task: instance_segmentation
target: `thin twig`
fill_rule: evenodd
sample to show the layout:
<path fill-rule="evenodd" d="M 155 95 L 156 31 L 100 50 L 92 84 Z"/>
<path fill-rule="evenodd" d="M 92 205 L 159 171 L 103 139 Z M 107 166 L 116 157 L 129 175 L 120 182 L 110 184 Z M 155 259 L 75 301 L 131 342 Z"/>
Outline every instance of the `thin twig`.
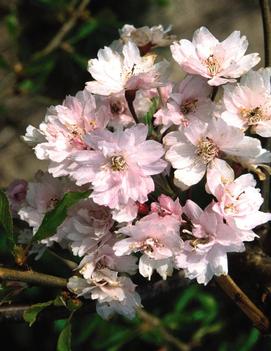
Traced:
<path fill-rule="evenodd" d="M 270 9 L 269 0 L 260 0 L 260 4 L 262 20 L 263 24 L 264 46 L 265 63 L 265 67 L 267 67 L 271 66 L 271 16 Z M 262 187 L 264 200 L 263 208 L 265 211 L 269 211 L 270 195 L 270 177 L 268 174 L 264 182 Z M 271 138 L 268 138 L 265 144 L 265 146 L 270 152 L 271 148 Z"/>
<path fill-rule="evenodd" d="M 54 257 L 60 261 L 69 268 L 69 269 L 74 270 L 78 267 L 78 264 L 75 262 L 64 258 L 60 256 L 53 251 L 49 249 L 47 249 L 47 252 Z"/>
<path fill-rule="evenodd" d="M 54 287 L 65 288 L 67 285 L 67 280 L 63 278 L 50 275 L 33 271 L 32 270 L 26 271 L 20 271 L 18 270 L 1 267 L 0 268 L 0 281 L 2 280 L 7 281 L 5 280 L 12 281 L 18 281 L 40 285 Z"/>
<path fill-rule="evenodd" d="M 140 123 L 139 122 L 133 103 L 136 95 L 136 91 L 132 90 L 126 90 L 125 93 L 125 97 L 130 111 L 136 123 Z"/>
<path fill-rule="evenodd" d="M 220 275 L 222 276 L 216 277 L 216 281 L 221 288 L 240 308 L 247 316 L 251 320 L 254 325 L 261 333 L 265 334 L 269 332 L 270 324 L 268 319 L 263 313 L 236 284 L 233 280 L 229 275 Z"/>
<path fill-rule="evenodd" d="M 45 56 L 49 54 L 56 49 L 61 45 L 64 38 L 71 30 L 75 25 L 77 21 L 80 17 L 82 13 L 88 5 L 90 1 L 91 0 L 82 0 L 77 9 L 74 10 L 70 19 L 66 22 L 64 24 L 60 29 L 58 32 L 45 48 L 38 52 L 33 56 L 34 60 Z"/>
<path fill-rule="evenodd" d="M 191 347 L 174 336 L 164 327 L 162 321 L 157 317 L 144 310 L 140 309 L 138 309 L 137 313 L 140 318 L 149 325 L 153 328 L 157 328 L 160 332 L 161 336 L 169 343 L 175 346 L 178 350 L 183 351 L 190 351 Z"/>

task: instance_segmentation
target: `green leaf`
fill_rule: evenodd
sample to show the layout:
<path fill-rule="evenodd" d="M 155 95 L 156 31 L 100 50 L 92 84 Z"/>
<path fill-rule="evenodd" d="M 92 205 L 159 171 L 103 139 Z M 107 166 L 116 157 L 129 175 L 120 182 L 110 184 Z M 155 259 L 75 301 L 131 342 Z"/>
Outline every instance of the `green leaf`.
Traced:
<path fill-rule="evenodd" d="M 61 332 L 58 339 L 57 346 L 57 351 L 71 351 L 71 324 L 69 320 L 68 320 L 66 325 L 62 331 Z"/>
<path fill-rule="evenodd" d="M 10 207 L 9 204 L 6 194 L 2 191 L 0 189 L 0 223 L 3 227 L 8 240 L 12 246 L 16 243 L 15 242 L 13 234 L 13 224 Z"/>
<path fill-rule="evenodd" d="M 148 112 L 144 115 L 143 119 L 145 124 L 147 125 L 149 130 L 149 134 L 151 134 L 153 130 L 152 119 L 154 114 L 157 110 L 159 103 L 159 98 L 153 98 Z"/>
<path fill-rule="evenodd" d="M 30 327 L 34 324 L 39 313 L 44 309 L 49 306 L 53 303 L 53 300 L 49 301 L 42 303 L 35 304 L 33 305 L 23 313 L 23 317 L 26 322 L 28 322 Z"/>
<path fill-rule="evenodd" d="M 93 18 L 83 23 L 78 30 L 74 36 L 73 36 L 68 40 L 71 45 L 72 43 L 72 45 L 78 42 L 88 36 L 99 27 L 99 22 L 95 19 Z"/>
<path fill-rule="evenodd" d="M 72 192 L 66 193 L 53 210 L 49 211 L 44 217 L 42 222 L 35 235 L 33 238 L 33 241 L 39 241 L 43 239 L 47 238 L 55 234 L 59 225 L 64 221 L 67 215 L 67 210 L 72 206 L 76 204 L 80 200 L 88 197 L 90 193 L 88 190 L 84 192 Z"/>

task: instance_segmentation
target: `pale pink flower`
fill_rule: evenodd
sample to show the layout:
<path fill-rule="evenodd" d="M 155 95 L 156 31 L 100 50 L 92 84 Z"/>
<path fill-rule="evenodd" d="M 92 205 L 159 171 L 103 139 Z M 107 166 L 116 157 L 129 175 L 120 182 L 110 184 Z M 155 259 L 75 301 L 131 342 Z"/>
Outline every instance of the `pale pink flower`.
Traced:
<path fill-rule="evenodd" d="M 245 157 L 253 157 L 258 155 L 262 150 L 260 140 L 246 136 L 240 129 L 228 125 L 221 119 L 217 119 L 213 118 L 209 123 L 205 123 L 199 120 L 194 120 L 186 129 L 167 134 L 164 138 L 164 143 L 168 150 L 165 157 L 171 163 L 172 167 L 176 169 L 174 173 L 175 180 L 175 184 L 183 190 L 194 184 L 198 183 L 203 177 L 207 169 L 216 166 L 217 160 L 225 155 L 232 157 L 238 156 Z"/>
<path fill-rule="evenodd" d="M 142 56 L 148 52 L 153 48 L 158 47 L 164 47 L 170 45 L 176 38 L 176 36 L 167 33 L 171 30 L 171 26 L 165 29 L 164 29 L 162 25 L 155 26 L 151 27 L 146 26 L 137 28 L 132 25 L 126 24 L 119 30 L 121 40 L 125 43 L 131 41 L 135 43 L 139 49 Z"/>
<path fill-rule="evenodd" d="M 126 127 L 135 124 L 135 122 L 133 116 L 132 116 L 127 103 L 124 92 L 121 93 L 113 94 L 112 94 L 108 96 L 100 96 L 99 98 L 102 103 L 103 104 L 107 106 L 109 117 L 109 121 L 108 125 L 109 127 L 113 127 L 115 129 Z"/>
<path fill-rule="evenodd" d="M 230 125 L 236 126 L 245 130 L 249 128 L 251 132 L 258 134 L 263 137 L 271 137 L 271 90 L 270 86 L 271 72 L 271 68 L 265 68 L 258 71 L 251 71 L 241 78 L 240 83 L 235 86 L 233 85 L 226 85 L 224 88 L 224 92 L 223 101 L 226 111 L 222 113 L 221 117 Z"/>
<path fill-rule="evenodd" d="M 66 178 L 53 178 L 49 173 L 38 172 L 34 182 L 28 182 L 26 197 L 24 204 L 19 211 L 18 214 L 20 218 L 28 223 L 33 229 L 33 234 L 35 234 L 41 223 L 45 214 L 54 208 L 58 202 L 62 199 L 65 193 L 69 191 L 78 191 L 78 188 Z M 58 229 L 56 234 L 47 239 L 42 240 L 41 243 L 46 244 L 47 246 L 51 245 L 55 241 L 61 243 L 61 245 L 66 246 L 65 232 L 63 230 L 63 224 Z"/>
<path fill-rule="evenodd" d="M 127 256 L 116 256 L 114 251 L 112 247 L 116 243 L 116 239 L 111 238 L 106 244 L 101 246 L 96 250 L 91 253 L 89 253 L 83 258 L 78 267 L 79 271 L 85 279 L 91 279 L 93 274 L 95 270 L 99 270 L 104 268 L 108 268 L 115 271 L 123 273 L 135 274 L 137 269 L 137 265 L 136 264 L 137 258 L 131 255 Z"/>
<path fill-rule="evenodd" d="M 95 98 L 85 90 L 77 93 L 75 97 L 67 96 L 62 105 L 50 107 L 45 118 L 45 121 L 40 124 L 37 134 L 42 133 L 45 139 L 43 142 L 38 142 L 34 149 L 38 159 L 49 159 L 51 162 L 49 166 L 49 172 L 56 176 L 60 176 L 69 174 L 68 167 L 71 163 L 71 157 L 75 151 L 88 149 L 88 147 L 84 141 L 84 136 L 89 133 L 97 129 L 104 129 L 108 123 L 109 119 L 108 109 L 103 105 L 97 108 Z M 35 132 L 31 130 L 32 136 Z M 30 140 L 29 135 L 26 140 Z"/>
<path fill-rule="evenodd" d="M 162 133 L 173 125 L 188 126 L 190 121 L 196 118 L 207 121 L 211 118 L 212 106 L 212 102 L 210 98 L 210 94 L 213 89 L 208 85 L 206 80 L 200 77 L 194 76 L 188 76 L 183 80 L 174 86 L 172 91 L 166 104 L 154 114 L 155 119 L 153 124 L 164 126 L 161 130 Z"/>
<path fill-rule="evenodd" d="M 213 206 L 212 209 L 223 217 L 230 226 L 243 230 L 249 230 L 254 228 L 259 225 L 271 220 L 271 214 L 259 211 L 260 208 L 264 200 L 260 193 L 260 189 L 256 188 L 256 182 L 254 178 L 251 174 L 244 174 L 234 180 L 234 173 L 229 171 L 228 174 L 220 173 L 218 169 L 211 169 L 207 174 L 207 183 L 209 192 L 216 197 L 217 201 Z M 255 233 L 251 232 L 250 240 L 253 240 L 256 235 Z"/>
<path fill-rule="evenodd" d="M 135 44 L 131 42 L 129 42 L 123 46 L 121 53 L 115 51 L 108 47 L 99 50 L 98 55 L 98 59 L 93 59 L 89 61 L 88 70 L 95 80 L 86 83 L 86 89 L 92 93 L 103 95 L 107 95 L 119 93 L 125 90 L 129 90 L 148 89 L 160 86 L 164 84 L 164 76 L 168 63 L 165 61 L 155 64 L 154 63 L 157 55 L 151 54 L 141 57 L 139 50 Z"/>
<path fill-rule="evenodd" d="M 18 180 L 14 180 L 8 187 L 6 191 L 7 196 L 10 204 L 11 209 L 14 215 L 16 215 L 18 211 L 22 206 L 26 197 L 27 189 L 27 185 L 28 185 L 27 181 L 26 181 L 22 179 Z"/>
<path fill-rule="evenodd" d="M 67 285 L 67 288 L 79 296 L 83 296 L 86 298 L 90 298 L 97 301 L 96 309 L 98 314 L 107 319 L 115 312 L 121 314 L 130 319 L 134 317 L 135 315 L 136 308 L 141 307 L 141 303 L 139 295 L 135 291 L 135 287 L 136 287 L 128 277 L 118 276 L 119 273 L 105 268 L 94 272 L 91 279 L 83 279 L 76 276 L 71 277 Z"/>
<path fill-rule="evenodd" d="M 180 40 L 179 43 L 176 42 L 171 45 L 171 50 L 173 57 L 185 72 L 192 74 L 200 75 L 208 79 L 208 85 L 216 86 L 230 82 L 235 82 L 237 77 L 238 78 L 246 73 L 260 61 L 258 53 L 244 55 L 248 47 L 248 42 L 245 36 L 240 37 L 240 31 L 235 31 L 228 37 L 224 41 L 220 42 L 211 34 L 207 28 L 201 27 L 194 33 L 192 41 L 186 40 Z"/>
<path fill-rule="evenodd" d="M 163 279 L 166 279 L 167 275 L 171 275 L 173 270 L 173 259 L 175 254 L 181 250 L 182 242 L 179 235 L 180 223 L 175 217 L 170 215 L 162 217 L 155 213 L 153 213 L 140 220 L 134 225 L 129 225 L 120 229 L 119 232 L 129 237 L 117 242 L 113 248 L 117 256 L 129 255 L 133 252 L 140 252 L 143 254 L 140 258 L 139 263 L 139 271 L 141 275 L 150 279 L 154 269 L 161 275 Z"/>
<path fill-rule="evenodd" d="M 233 160 L 238 163 L 244 168 L 256 174 L 260 180 L 265 180 L 267 175 L 263 172 L 264 170 L 267 174 L 271 175 L 271 167 L 266 164 L 271 162 L 271 152 L 265 149 L 262 149 L 260 153 L 256 156 L 255 157 L 243 156 L 234 157 Z"/>
<path fill-rule="evenodd" d="M 185 275 L 190 279 L 196 278 L 198 283 L 206 285 L 212 278 L 214 274 L 218 276 L 228 273 L 227 252 L 243 252 L 245 248 L 240 237 L 239 232 L 234 229 L 223 222 L 223 218 L 217 213 L 212 210 L 210 205 L 204 211 L 196 204 L 189 199 L 184 207 L 184 212 L 191 221 L 192 231 L 184 230 L 182 235 L 189 238 L 184 243 L 183 250 L 180 254 L 176 255 L 176 267 L 184 269 Z"/>
<path fill-rule="evenodd" d="M 92 199 L 85 199 L 87 200 L 82 200 L 69 211 L 69 215 L 66 219 L 62 226 L 62 230 L 66 233 L 66 238 L 68 241 L 68 245 L 71 249 L 74 255 L 82 257 L 87 253 L 97 249 L 98 245 L 107 242 L 112 236 L 109 231 L 113 224 L 112 217 L 109 208 L 95 204 Z"/>
<path fill-rule="evenodd" d="M 163 194 L 158 197 L 158 202 L 152 202 L 151 205 L 151 212 L 154 212 L 163 217 L 166 216 L 174 216 L 180 223 L 181 225 L 182 219 L 182 215 L 183 211 L 178 198 L 174 201 L 171 197 Z"/>
<path fill-rule="evenodd" d="M 166 162 L 160 159 L 164 153 L 162 145 L 156 141 L 150 140 L 146 140 L 148 130 L 146 126 L 141 123 L 135 126 L 122 131 L 111 132 L 107 130 L 96 131 L 86 136 L 84 140 L 92 151 L 84 150 L 77 153 L 74 159 L 76 166 L 71 173 L 78 185 L 90 183 L 93 189 L 91 196 L 96 204 L 109 206 L 111 209 L 119 211 L 124 210 L 126 206 L 128 213 L 133 207 L 135 202 L 144 203 L 147 199 L 148 194 L 154 190 L 154 183 L 151 175 L 162 173 L 166 166 Z"/>

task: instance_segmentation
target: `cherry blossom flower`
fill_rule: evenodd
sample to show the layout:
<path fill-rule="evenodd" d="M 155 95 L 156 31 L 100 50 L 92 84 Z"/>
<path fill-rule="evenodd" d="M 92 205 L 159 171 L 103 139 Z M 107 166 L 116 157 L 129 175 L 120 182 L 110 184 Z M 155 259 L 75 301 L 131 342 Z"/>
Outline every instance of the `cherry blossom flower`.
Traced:
<path fill-rule="evenodd" d="M 69 211 L 69 215 L 62 226 L 62 230 L 66 233 L 65 237 L 68 241 L 68 245 L 71 249 L 74 255 L 82 257 L 87 253 L 97 249 L 98 245 L 101 245 L 109 240 L 112 235 L 109 231 L 113 224 L 112 217 L 109 208 L 95 204 L 92 199 L 85 199 L 87 200 L 82 200 Z"/>
<path fill-rule="evenodd" d="M 115 51 L 108 47 L 99 50 L 98 55 L 98 59 L 93 59 L 89 61 L 88 70 L 95 80 L 86 83 L 86 89 L 92 93 L 108 96 L 107 95 L 119 93 L 125 90 L 129 90 L 148 89 L 164 85 L 164 76 L 168 63 L 165 61 L 155 64 L 154 63 L 157 55 L 151 54 L 141 57 L 139 50 L 135 44 L 131 42 L 124 45 L 121 53 Z"/>
<path fill-rule="evenodd" d="M 33 234 L 35 234 L 41 223 L 45 214 L 56 206 L 59 200 L 61 200 L 66 192 L 71 191 L 78 190 L 78 188 L 66 178 L 53 178 L 49 173 L 38 172 L 34 182 L 28 182 L 27 192 L 24 205 L 21 208 L 18 213 L 20 218 L 28 223 L 33 229 Z M 57 242 L 66 247 L 65 231 L 63 231 L 63 224 L 58 229 L 57 233 L 47 239 L 43 240 L 40 242 L 48 246 L 55 242 Z"/>
<path fill-rule="evenodd" d="M 271 214 L 258 211 L 263 202 L 263 199 L 260 193 L 260 189 L 256 188 L 256 182 L 254 178 L 251 174 L 244 174 L 234 180 L 234 170 L 229 170 L 227 174 L 218 172 L 218 169 L 211 169 L 207 175 L 207 183 L 209 192 L 216 197 L 217 201 L 213 206 L 212 209 L 223 217 L 230 226 L 243 230 L 249 230 L 254 228 L 259 225 L 271 220 Z M 252 232 L 251 235 L 251 241 L 255 238 L 256 234 Z"/>
<path fill-rule="evenodd" d="M 97 301 L 96 309 L 98 314 L 105 319 L 110 318 L 114 312 L 121 314 L 130 319 L 134 318 L 136 309 L 141 306 L 140 296 L 135 291 L 135 287 L 130 278 L 122 276 L 118 276 L 119 273 L 105 268 L 100 270 L 95 271 L 92 276 L 92 279 L 85 279 L 74 276 L 70 278 L 67 287 L 78 296 L 83 296 L 86 298 L 90 298 Z"/>
<path fill-rule="evenodd" d="M 117 242 L 113 248 L 117 256 L 128 255 L 134 252 L 140 252 L 143 254 L 140 258 L 139 263 L 139 271 L 141 275 L 150 279 L 154 269 L 161 275 L 163 279 L 172 274 L 173 268 L 173 261 L 175 253 L 181 251 L 182 242 L 179 235 L 180 224 L 176 217 L 168 215 L 163 217 L 159 216 L 157 213 L 153 213 L 140 220 L 134 225 L 129 225 L 120 229 L 119 232 L 129 237 Z"/>
<path fill-rule="evenodd" d="M 146 126 L 141 123 L 135 126 L 122 131 L 111 132 L 107 130 L 94 131 L 91 135 L 86 136 L 84 140 L 91 150 L 86 150 L 78 151 L 74 160 L 77 165 L 71 173 L 78 185 L 90 183 L 93 189 L 91 197 L 96 204 L 108 206 L 114 210 L 123 210 L 127 209 L 127 213 L 131 210 L 133 215 L 135 214 L 133 210 L 137 201 L 143 203 L 147 201 L 147 195 L 154 190 L 154 183 L 150 175 L 162 173 L 166 166 L 166 162 L 160 159 L 164 153 L 162 145 L 156 141 L 150 140 L 146 140 L 148 130 Z"/>
<path fill-rule="evenodd" d="M 115 271 L 123 273 L 135 274 L 137 270 L 137 266 L 136 264 L 137 258 L 131 255 L 127 256 L 116 256 L 113 247 L 116 241 L 117 240 L 112 238 L 105 244 L 101 246 L 96 250 L 91 253 L 89 253 L 83 258 L 78 267 L 80 274 L 82 274 L 85 279 L 91 279 L 93 274 L 95 270 L 99 270 L 104 268 L 108 268 Z"/>
<path fill-rule="evenodd" d="M 41 123 L 38 131 L 31 130 L 27 132 L 26 140 L 34 141 L 34 137 L 30 138 L 29 134 L 34 135 L 38 135 L 37 144 L 34 149 L 38 159 L 49 159 L 51 162 L 48 169 L 55 177 L 69 174 L 68 167 L 71 163 L 71 157 L 73 153 L 79 150 L 85 150 L 87 146 L 84 141 L 84 135 L 97 129 L 101 129 L 105 128 L 109 120 L 109 114 L 107 109 L 103 105 L 97 108 L 95 98 L 85 90 L 77 93 L 75 97 L 67 96 L 63 104 L 49 108 L 44 122 Z M 42 133 L 45 140 L 40 143 L 40 134 Z"/>
<path fill-rule="evenodd" d="M 209 97 L 212 89 L 203 78 L 194 76 L 187 76 L 186 78 L 174 87 L 169 99 L 165 105 L 154 114 L 155 119 L 154 124 L 157 125 L 162 125 L 161 134 L 172 125 L 189 126 L 189 121 L 197 118 L 208 121 L 211 118 L 210 115 L 212 111 L 212 102 Z"/>
<path fill-rule="evenodd" d="M 164 29 L 162 25 L 155 26 L 151 27 L 146 26 L 137 28 L 132 25 L 126 24 L 119 31 L 121 40 L 125 43 L 131 41 L 136 44 L 140 51 L 141 55 L 145 55 L 148 52 L 153 48 L 158 47 L 164 47 L 170 45 L 176 38 L 176 36 L 167 33 L 171 30 L 171 26 L 165 29 Z"/>
<path fill-rule="evenodd" d="M 193 121 L 184 131 L 181 130 L 167 134 L 164 138 L 164 144 L 169 149 L 166 153 L 165 157 L 175 169 L 174 175 L 175 179 L 175 184 L 183 190 L 194 184 L 197 184 L 203 177 L 207 169 L 211 167 L 215 167 L 218 159 L 223 155 L 249 157 L 257 156 L 262 150 L 260 140 L 246 136 L 240 129 L 228 125 L 221 119 L 217 119 L 213 118 L 209 124 L 198 120 Z"/>
<path fill-rule="evenodd" d="M 189 237 L 184 242 L 183 250 L 175 258 L 177 267 L 184 269 L 185 275 L 190 279 L 197 279 L 198 283 L 206 285 L 212 278 L 215 275 L 219 276 L 228 273 L 227 252 L 243 252 L 245 248 L 240 237 L 239 232 L 234 229 L 223 222 L 223 218 L 217 213 L 212 210 L 212 206 L 208 206 L 204 211 L 196 204 L 189 199 L 184 207 L 184 212 L 191 221 L 191 231 L 183 230 L 183 236 Z"/>
<path fill-rule="evenodd" d="M 224 94 L 223 101 L 226 111 L 222 113 L 221 117 L 229 124 L 244 129 L 250 128 L 250 131 L 264 137 L 271 137 L 271 87 L 270 83 L 271 75 L 271 68 L 265 68 L 258 71 L 251 71 L 241 78 L 240 83 L 235 86 L 233 85 L 228 85 L 224 86 Z"/>
<path fill-rule="evenodd" d="M 192 42 L 184 39 L 174 43 L 170 46 L 173 57 L 185 72 L 192 74 L 200 75 L 208 79 L 208 85 L 216 86 L 230 82 L 235 82 L 237 77 L 238 78 L 246 73 L 260 61 L 260 59 L 257 53 L 246 55 L 245 54 L 248 47 L 248 42 L 245 36 L 240 37 L 240 31 L 235 31 L 228 37 L 224 41 L 220 42 L 211 34 L 207 28 L 201 26 L 194 34 Z"/>
<path fill-rule="evenodd" d="M 157 213 L 158 215 L 163 217 L 166 216 L 174 216 L 181 225 L 182 221 L 182 215 L 183 211 L 178 198 L 175 201 L 168 196 L 163 194 L 161 194 L 158 198 L 158 202 L 155 202 L 151 203 L 151 212 Z"/>
<path fill-rule="evenodd" d="M 112 94 L 108 96 L 102 98 L 103 103 L 110 105 L 108 107 L 110 118 L 108 125 L 108 126 L 112 126 L 115 129 L 121 128 L 133 125 L 135 122 L 133 117 L 129 109 L 126 98 L 124 93 L 120 93 L 116 94 Z"/>

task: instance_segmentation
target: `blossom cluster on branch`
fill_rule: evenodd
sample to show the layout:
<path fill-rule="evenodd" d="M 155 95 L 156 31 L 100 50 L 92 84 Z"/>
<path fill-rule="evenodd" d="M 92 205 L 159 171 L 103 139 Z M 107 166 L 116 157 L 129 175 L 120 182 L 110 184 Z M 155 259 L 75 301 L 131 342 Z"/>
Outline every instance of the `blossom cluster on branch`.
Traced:
<path fill-rule="evenodd" d="M 53 235 L 32 245 L 29 253 L 40 256 L 45 248 L 56 243 L 82 259 L 67 287 L 78 296 L 97 300 L 97 312 L 106 319 L 116 312 L 131 318 L 141 303 L 131 276 L 137 273 L 148 279 L 157 273 L 165 280 L 176 269 L 182 269 L 187 277 L 206 285 L 213 277 L 228 273 L 227 253 L 245 251 L 244 242 L 251 241 L 257 236 L 253 229 L 271 219 L 271 214 L 259 211 L 263 201 L 256 179 L 263 180 L 270 171 L 271 153 L 263 148 L 258 137 L 271 137 L 271 68 L 252 69 L 260 60 L 258 54 L 245 54 L 249 42 L 237 30 L 221 43 L 203 26 L 194 33 L 192 42 L 183 39 L 179 41 L 161 26 L 136 28 L 126 24 L 120 31 L 120 38 L 107 47 L 99 50 L 96 58 L 89 61 L 88 70 L 93 79 L 86 83 L 85 89 L 72 96 L 68 96 L 61 105 L 51 106 L 39 127 L 28 126 L 24 140 L 33 146 L 37 159 L 49 161 L 47 173 L 38 172 L 33 182 L 16 181 L 6 190 L 14 213 L 31 227 L 20 234 L 19 242 L 27 244 L 38 230 L 46 213 L 54 208 L 68 191 L 90 191 L 90 195 L 70 208 L 65 219 Z M 170 46 L 172 57 L 187 75 L 176 83 L 169 80 L 169 63 L 165 60 L 157 61 L 156 48 Z M 203 187 L 210 202 L 204 210 L 190 198 L 191 190 L 198 182 Z M 186 202 L 180 202 L 180 195 L 185 194 Z"/>

